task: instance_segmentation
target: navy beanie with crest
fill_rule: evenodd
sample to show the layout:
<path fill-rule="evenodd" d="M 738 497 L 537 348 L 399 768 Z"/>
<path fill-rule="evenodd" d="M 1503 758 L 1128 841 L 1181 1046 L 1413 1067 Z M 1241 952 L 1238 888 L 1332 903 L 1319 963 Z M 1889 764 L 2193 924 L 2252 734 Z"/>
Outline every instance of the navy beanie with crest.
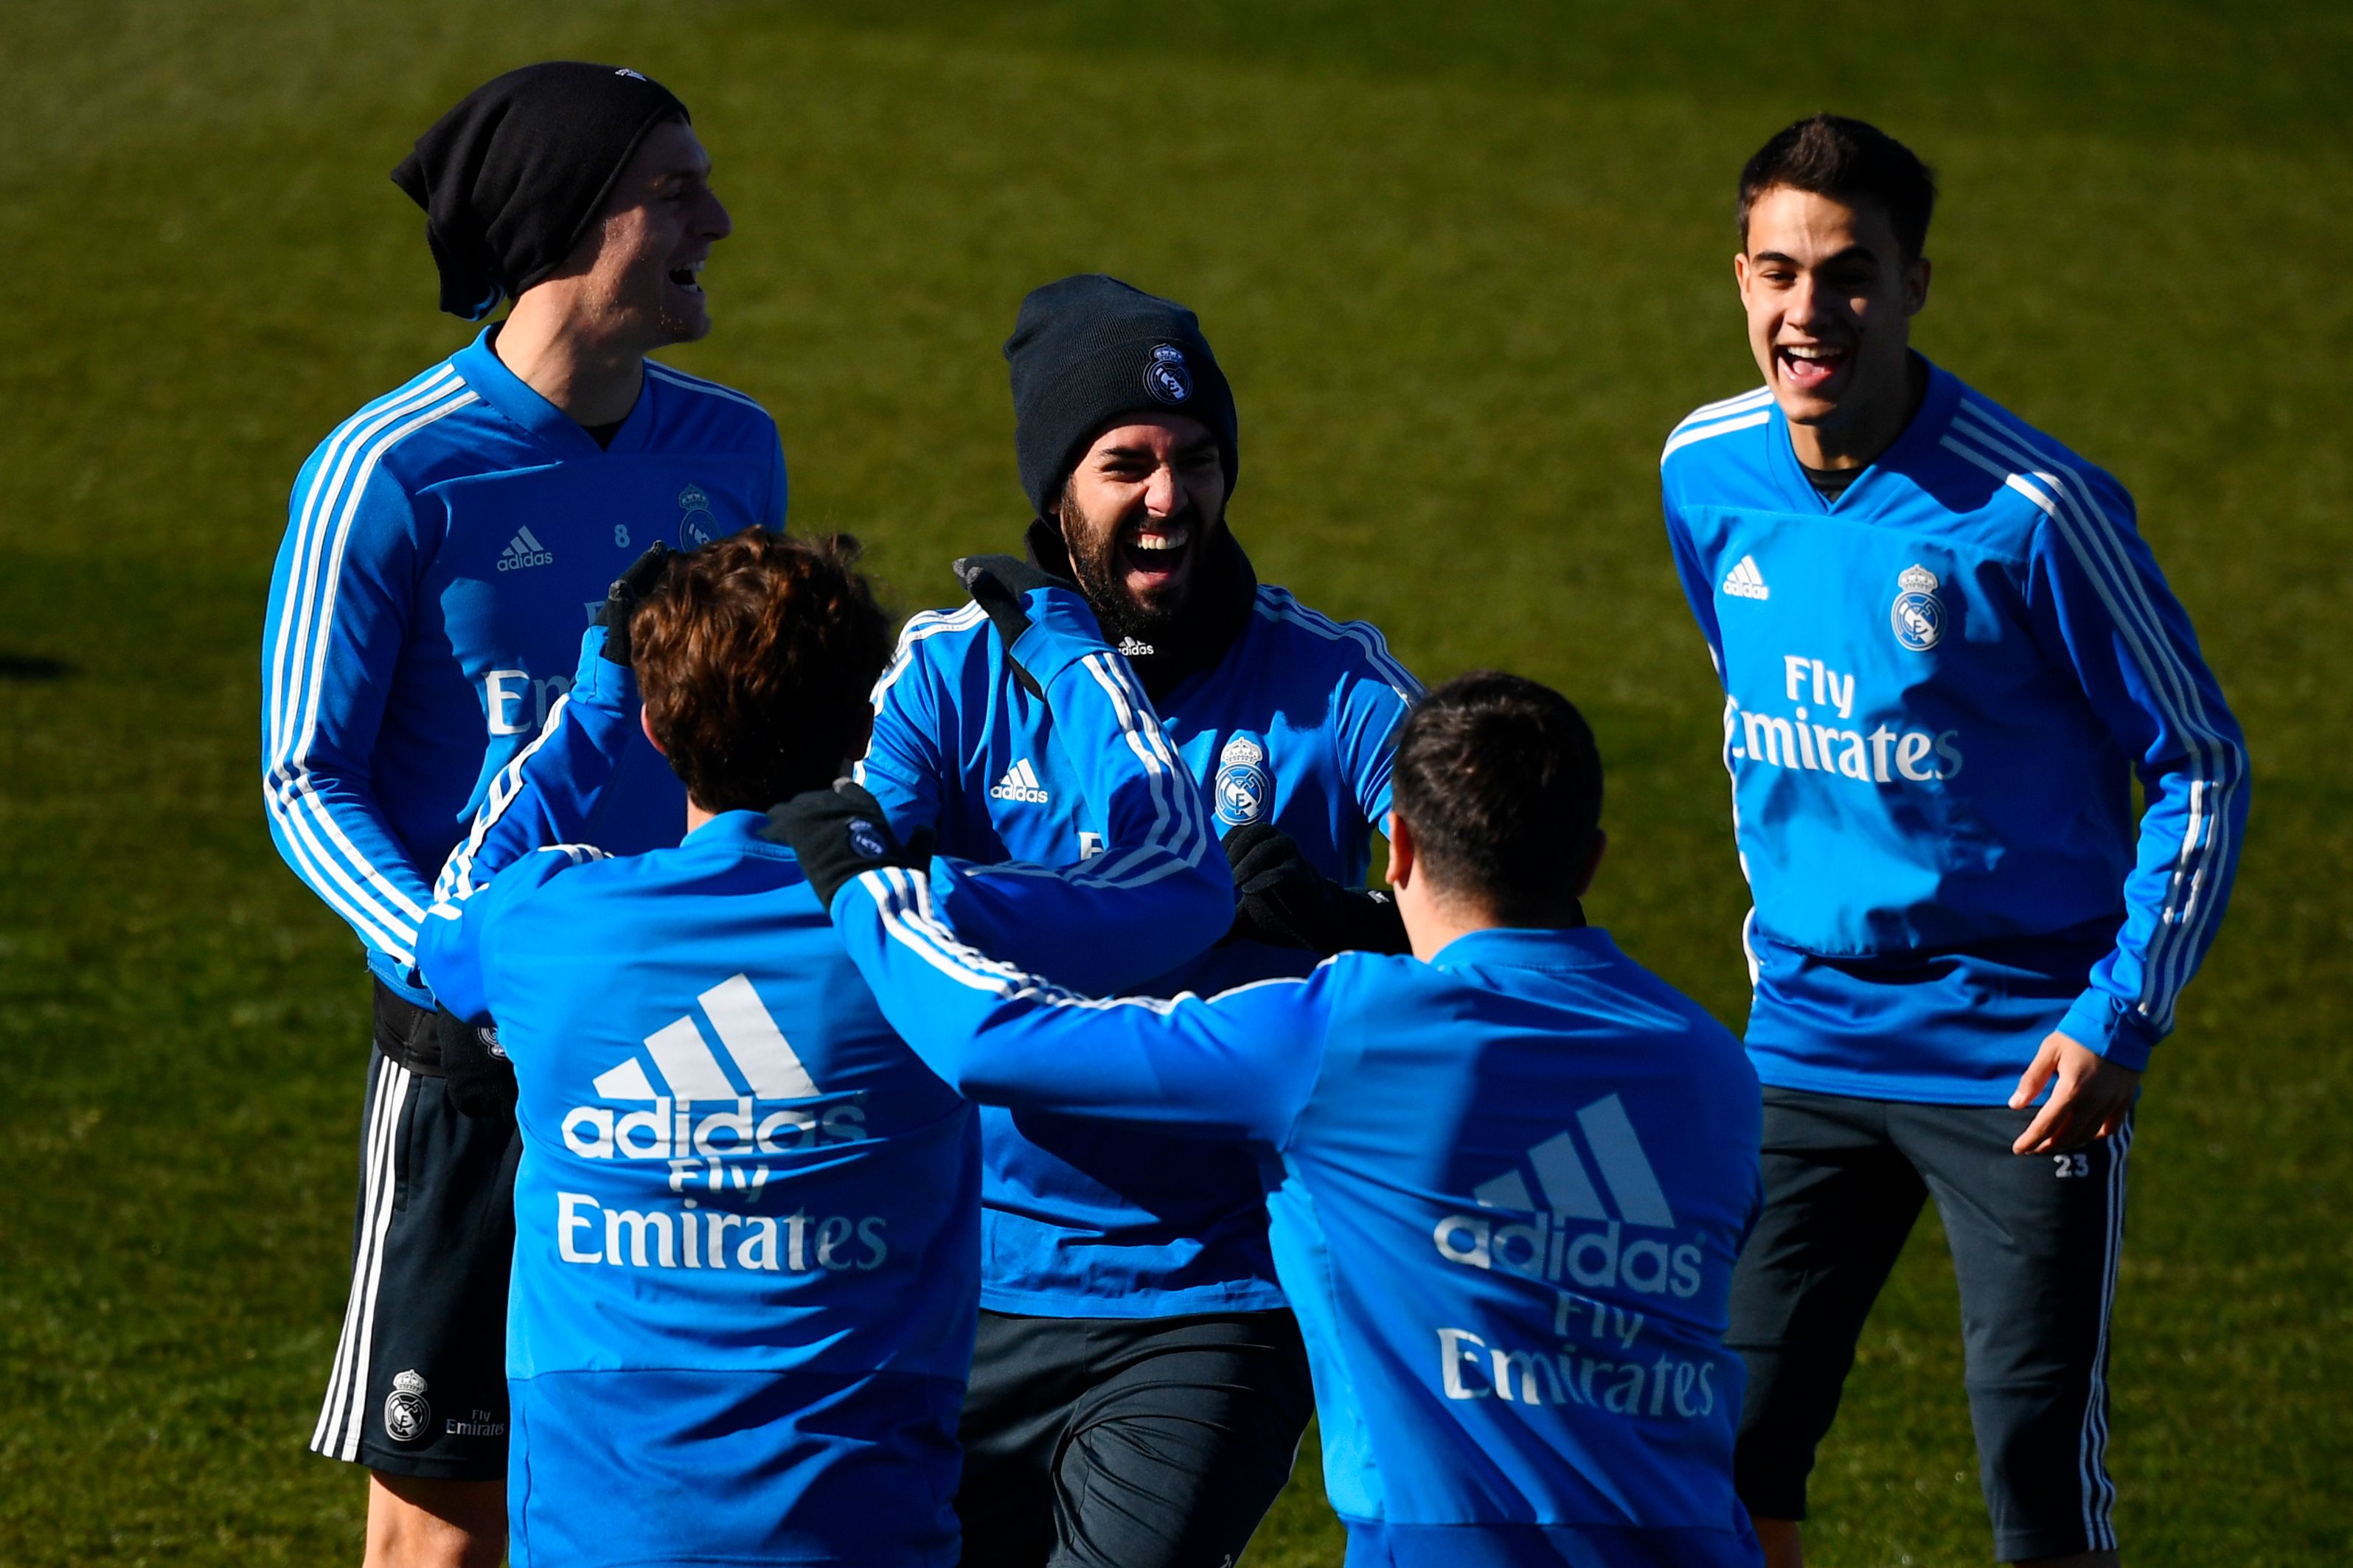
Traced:
<path fill-rule="evenodd" d="M 1238 473 L 1237 416 L 1231 391 L 1191 310 L 1100 273 L 1069 277 L 1032 290 L 1022 302 L 1013 334 L 1006 342 L 1016 421 L 1017 455 L 1022 485 L 1039 517 L 1050 520 L 1063 485 L 1092 441 L 1124 414 L 1183 414 L 1201 422 L 1219 443 L 1229 496 Z"/>
<path fill-rule="evenodd" d="M 667 89 L 632 69 L 579 62 L 546 62 L 507 72 L 471 92 L 423 135 L 391 177 L 427 215 L 427 239 L 440 276 L 440 309 L 467 320 L 480 320 L 504 297 L 516 297 L 559 267 L 601 211 L 613 186 L 650 130 L 670 120 L 690 121 L 686 106 Z"/>

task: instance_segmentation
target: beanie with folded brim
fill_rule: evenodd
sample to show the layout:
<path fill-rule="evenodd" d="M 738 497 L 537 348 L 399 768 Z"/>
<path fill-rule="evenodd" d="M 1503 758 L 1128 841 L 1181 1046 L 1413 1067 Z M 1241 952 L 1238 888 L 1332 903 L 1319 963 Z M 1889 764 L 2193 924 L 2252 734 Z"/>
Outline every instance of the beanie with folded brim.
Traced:
<path fill-rule="evenodd" d="M 651 130 L 669 121 L 690 121 L 686 106 L 667 89 L 632 69 L 580 62 L 544 62 L 506 73 L 471 92 L 422 136 L 391 177 L 427 214 L 428 243 L 440 277 L 440 309 L 468 321 L 480 321 L 504 298 L 518 297 L 559 267 L 601 212 L 616 184 Z"/>
<path fill-rule="evenodd" d="M 1092 442 L 1126 415 L 1185 415 L 1203 424 L 1219 444 L 1228 495 L 1238 475 L 1238 426 L 1232 392 L 1191 310 L 1104 275 L 1072 276 L 1032 290 L 1022 302 L 1013 333 L 1005 345 L 1015 409 L 1017 455 L 1021 482 L 1038 517 L 1050 519 L 1060 489 Z"/>

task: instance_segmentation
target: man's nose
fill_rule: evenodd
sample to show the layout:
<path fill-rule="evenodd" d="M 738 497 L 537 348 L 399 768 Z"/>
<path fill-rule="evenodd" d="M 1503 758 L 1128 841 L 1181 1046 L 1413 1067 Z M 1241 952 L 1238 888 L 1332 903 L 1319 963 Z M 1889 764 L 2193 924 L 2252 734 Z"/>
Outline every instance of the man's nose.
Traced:
<path fill-rule="evenodd" d="M 732 217 L 715 193 L 707 193 L 703 231 L 713 240 L 723 239 L 732 234 L 733 227 Z"/>
<path fill-rule="evenodd" d="M 1145 497 L 1147 511 L 1156 517 L 1168 517 L 1180 509 L 1182 505 L 1181 488 L 1173 466 L 1164 462 L 1154 470 L 1147 479 Z"/>

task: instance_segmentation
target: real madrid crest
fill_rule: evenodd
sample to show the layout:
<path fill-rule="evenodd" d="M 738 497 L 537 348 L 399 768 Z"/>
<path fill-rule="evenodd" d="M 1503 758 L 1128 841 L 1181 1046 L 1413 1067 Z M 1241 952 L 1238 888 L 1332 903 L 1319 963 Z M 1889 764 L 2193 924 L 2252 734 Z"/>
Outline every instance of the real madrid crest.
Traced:
<path fill-rule="evenodd" d="M 1154 347 L 1144 372 L 1144 384 L 1148 395 L 1161 403 L 1173 405 L 1186 402 L 1192 393 L 1192 379 L 1182 351 L 1175 345 L 1164 343 Z"/>
<path fill-rule="evenodd" d="M 720 534 L 717 521 L 710 508 L 710 500 L 706 492 L 697 485 L 691 483 L 679 493 L 677 500 L 682 513 L 678 529 L 677 546 L 681 551 L 690 551 L 710 542 Z"/>
<path fill-rule="evenodd" d="M 1891 608 L 1891 626 L 1898 644 L 1914 651 L 1926 651 L 1935 647 L 1941 639 L 1945 623 L 1945 609 L 1937 594 L 1939 580 L 1934 573 L 1915 563 L 1898 574 L 1898 591 Z"/>
<path fill-rule="evenodd" d="M 1223 747 L 1214 789 L 1217 819 L 1228 828 L 1264 820 L 1271 811 L 1273 788 L 1271 777 L 1264 766 L 1264 748 L 1246 736 L 1236 734 Z"/>
<path fill-rule="evenodd" d="M 412 1369 L 395 1374 L 393 1392 L 387 1396 L 384 1409 L 384 1424 L 388 1436 L 396 1442 L 407 1443 L 419 1440 L 428 1433 L 432 1417 L 431 1406 L 423 1396 L 427 1385 L 424 1376 Z"/>

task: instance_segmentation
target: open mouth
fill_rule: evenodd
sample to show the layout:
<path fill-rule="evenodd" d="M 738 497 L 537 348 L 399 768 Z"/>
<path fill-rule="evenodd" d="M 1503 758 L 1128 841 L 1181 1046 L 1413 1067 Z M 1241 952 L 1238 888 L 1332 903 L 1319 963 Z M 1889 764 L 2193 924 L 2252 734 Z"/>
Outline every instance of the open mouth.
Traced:
<path fill-rule="evenodd" d="M 698 278 L 705 263 L 702 260 L 697 260 L 684 266 L 673 268 L 668 274 L 669 279 L 684 292 L 699 295 L 703 292 Z"/>
<path fill-rule="evenodd" d="M 1146 521 L 1135 526 L 1121 544 L 1121 561 L 1130 574 L 1156 583 L 1171 580 L 1183 570 L 1194 542 L 1195 529 L 1189 521 Z"/>
<path fill-rule="evenodd" d="M 1820 344 L 1801 344 L 1781 343 L 1775 346 L 1775 359 L 1783 377 L 1791 384 L 1805 391 L 1818 389 L 1832 380 L 1848 363 L 1852 356 L 1851 348 Z"/>

